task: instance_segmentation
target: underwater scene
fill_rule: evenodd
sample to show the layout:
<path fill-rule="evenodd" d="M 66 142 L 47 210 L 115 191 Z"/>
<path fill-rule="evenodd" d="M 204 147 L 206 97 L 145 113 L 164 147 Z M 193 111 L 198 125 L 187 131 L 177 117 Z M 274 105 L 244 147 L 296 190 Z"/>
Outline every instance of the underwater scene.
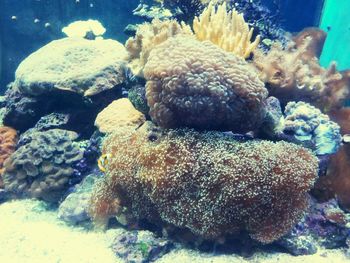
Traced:
<path fill-rule="evenodd" d="M 7 263 L 237 263 L 323 263 L 350 262 L 350 1 L 344 0 L 0 0 L 0 263 Z"/>

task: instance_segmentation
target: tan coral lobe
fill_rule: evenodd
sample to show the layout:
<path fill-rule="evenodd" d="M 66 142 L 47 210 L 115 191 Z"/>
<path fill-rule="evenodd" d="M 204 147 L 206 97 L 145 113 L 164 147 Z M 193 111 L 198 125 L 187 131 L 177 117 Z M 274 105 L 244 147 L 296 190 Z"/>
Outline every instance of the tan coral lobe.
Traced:
<path fill-rule="evenodd" d="M 121 127 L 128 126 L 137 128 L 143 124 L 146 120 L 144 115 L 140 112 L 136 110 L 130 101 L 126 98 L 122 98 L 114 101 L 110 104 L 97 115 L 95 122 L 95 126 L 98 127 L 99 131 L 103 133 L 109 133 Z"/>
<path fill-rule="evenodd" d="M 146 88 L 146 95 L 152 120 L 162 127 L 169 128 L 184 127 L 190 127 L 202 129 L 231 130 L 237 132 L 245 132 L 258 128 L 265 115 L 264 105 L 267 95 L 267 91 L 254 69 L 243 59 L 223 50 L 208 41 L 200 42 L 190 36 L 178 36 L 169 39 L 152 50 L 144 70 L 144 74 L 147 81 Z"/>

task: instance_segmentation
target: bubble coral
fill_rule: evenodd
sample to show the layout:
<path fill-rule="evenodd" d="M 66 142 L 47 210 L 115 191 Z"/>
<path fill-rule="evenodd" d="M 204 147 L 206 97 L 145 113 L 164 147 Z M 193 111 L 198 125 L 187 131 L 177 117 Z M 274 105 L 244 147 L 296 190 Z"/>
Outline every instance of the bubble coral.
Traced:
<path fill-rule="evenodd" d="M 250 131 L 259 126 L 265 114 L 264 107 L 264 102 L 267 96 L 267 91 L 254 70 L 245 60 L 221 49 L 208 41 L 200 42 L 193 37 L 183 36 L 178 36 L 170 39 L 154 48 L 144 69 L 144 74 L 147 81 L 146 86 L 146 95 L 152 120 L 162 127 L 171 128 L 182 126 L 204 129 L 211 129 L 230 130 L 238 132 Z"/>
<path fill-rule="evenodd" d="M 126 43 L 125 46 L 129 54 L 129 65 L 134 75 L 143 76 L 143 69 L 148 59 L 150 53 L 153 48 L 167 40 L 169 38 L 180 34 L 193 35 L 191 28 L 183 23 L 179 24 L 176 20 L 168 20 L 162 21 L 155 19 L 150 23 L 145 23 L 138 26 L 137 31 L 135 37 L 129 38 Z"/>
<path fill-rule="evenodd" d="M 258 45 L 260 41 L 260 36 L 257 36 L 253 42 L 251 42 L 253 34 L 253 28 L 249 28 L 249 24 L 244 21 L 243 14 L 238 13 L 235 9 L 228 11 L 226 6 L 226 2 L 215 7 L 214 2 L 210 2 L 207 8 L 205 8 L 201 15 L 194 18 L 193 25 L 194 32 L 197 39 L 201 41 L 208 40 L 217 45 L 226 51 L 231 52 L 236 55 L 245 58 L 249 57 L 251 53 Z"/>
<path fill-rule="evenodd" d="M 1 127 L 0 128 L 0 188 L 3 188 L 2 175 L 4 172 L 4 163 L 15 150 L 15 149 L 17 142 L 17 131 L 9 127 L 3 127 L 5 126 Z"/>
<path fill-rule="evenodd" d="M 14 195 L 19 197 L 26 196 L 38 198 L 51 202 L 58 202 L 70 185 L 72 179 L 74 181 L 74 172 L 73 165 L 78 162 L 83 158 L 83 153 L 73 142 L 78 136 L 75 132 L 57 129 L 53 129 L 43 132 L 33 131 L 23 135 L 19 142 L 19 147 L 6 161 L 4 165 L 5 171 L 3 178 L 5 188 Z"/>
<path fill-rule="evenodd" d="M 255 141 L 241 142 L 235 141 L 231 136 L 216 132 L 197 132 L 190 129 L 168 130 L 162 131 L 148 121 L 137 130 L 119 130 L 108 137 L 104 144 L 104 154 L 110 154 L 106 176 L 94 193 L 92 200 L 91 214 L 96 221 L 102 221 L 114 213 L 130 214 L 126 218 L 146 219 L 157 224 L 168 223 L 180 228 L 186 228 L 195 234 L 207 239 L 215 239 L 246 230 L 252 238 L 264 243 L 270 243 L 285 234 L 300 218 L 307 205 L 307 192 L 312 186 L 317 175 L 317 159 L 305 148 L 284 142 Z"/>

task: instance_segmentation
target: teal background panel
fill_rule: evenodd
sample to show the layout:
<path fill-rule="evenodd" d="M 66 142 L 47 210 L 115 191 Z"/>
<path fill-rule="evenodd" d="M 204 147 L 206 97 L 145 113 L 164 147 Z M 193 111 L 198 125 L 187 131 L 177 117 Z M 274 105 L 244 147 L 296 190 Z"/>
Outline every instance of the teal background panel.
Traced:
<path fill-rule="evenodd" d="M 322 66 L 328 67 L 331 61 L 336 61 L 338 70 L 350 69 L 350 0 L 326 0 L 324 6 L 320 24 L 320 28 L 327 32 L 328 34 L 322 54 L 320 60 Z"/>

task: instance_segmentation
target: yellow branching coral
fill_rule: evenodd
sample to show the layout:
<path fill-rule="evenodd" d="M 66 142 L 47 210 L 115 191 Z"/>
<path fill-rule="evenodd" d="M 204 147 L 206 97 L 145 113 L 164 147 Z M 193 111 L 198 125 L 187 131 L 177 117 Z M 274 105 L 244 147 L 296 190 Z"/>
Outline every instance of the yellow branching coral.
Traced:
<path fill-rule="evenodd" d="M 216 8 L 215 7 L 211 1 L 208 6 L 199 17 L 195 17 L 193 24 L 193 28 L 197 39 L 201 41 L 208 40 L 225 50 L 233 53 L 246 59 L 258 45 L 260 41 L 260 36 L 257 36 L 255 40 L 251 42 L 253 32 L 253 28 L 249 28 L 248 24 L 244 21 L 243 15 L 234 10 L 228 11 L 225 2 Z"/>
<path fill-rule="evenodd" d="M 169 38 L 179 34 L 184 34 L 191 35 L 193 34 L 190 27 L 183 23 L 179 24 L 176 20 L 171 20 L 161 21 L 157 19 L 153 19 L 152 23 L 145 23 L 139 26 L 136 33 L 135 37 L 129 38 L 126 44 L 126 48 L 129 54 L 129 65 L 133 73 L 136 75 L 143 76 L 143 68 L 147 61 L 150 53 L 153 48 L 167 40 Z"/>

